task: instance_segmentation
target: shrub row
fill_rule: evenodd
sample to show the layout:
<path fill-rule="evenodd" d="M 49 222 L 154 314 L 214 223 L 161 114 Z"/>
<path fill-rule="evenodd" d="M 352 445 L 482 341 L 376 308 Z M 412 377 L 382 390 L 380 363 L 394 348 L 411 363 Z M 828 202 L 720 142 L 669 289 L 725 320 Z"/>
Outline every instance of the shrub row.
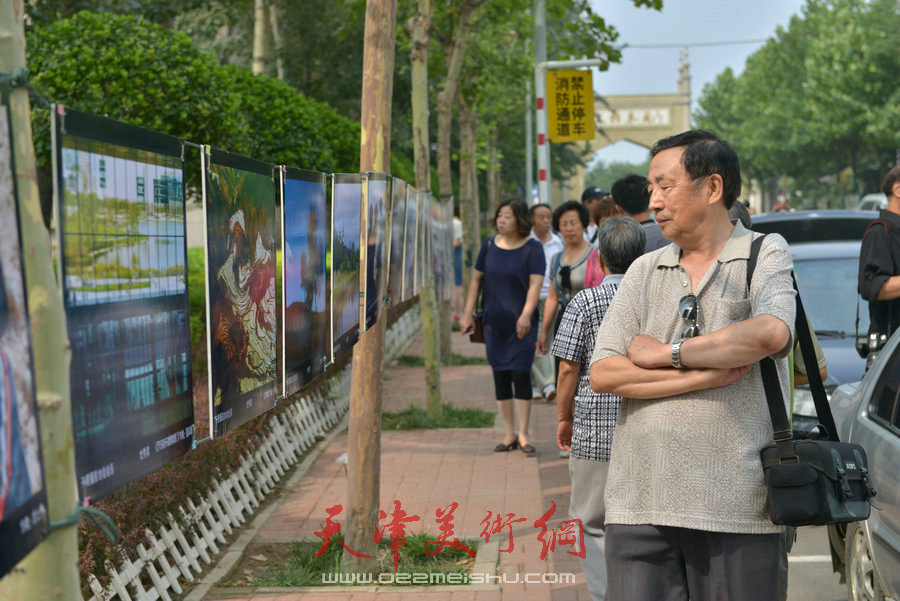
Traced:
<path fill-rule="evenodd" d="M 166 29 L 141 18 L 83 11 L 73 16 L 33 30 L 27 38 L 27 61 L 33 84 L 48 100 L 199 143 L 204 143 L 261 160 L 323 171 L 358 171 L 360 125 L 339 115 L 329 105 L 307 98 L 277 79 L 255 75 L 247 68 L 218 64 L 213 56 L 200 51 L 187 35 Z M 35 145 L 41 167 L 49 166 L 50 145 L 49 120 L 44 110 L 34 111 Z"/>

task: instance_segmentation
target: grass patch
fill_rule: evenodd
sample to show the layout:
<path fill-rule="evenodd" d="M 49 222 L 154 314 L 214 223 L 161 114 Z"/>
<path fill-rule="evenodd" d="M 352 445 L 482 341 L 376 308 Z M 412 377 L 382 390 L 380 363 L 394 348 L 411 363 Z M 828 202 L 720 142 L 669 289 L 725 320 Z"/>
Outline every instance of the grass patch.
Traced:
<path fill-rule="evenodd" d="M 323 575 L 340 574 L 343 550 L 341 533 L 331 539 L 328 549 L 319 557 L 312 557 L 321 548 L 321 540 L 302 541 L 289 545 L 289 551 L 286 556 L 271 548 L 257 552 L 251 551 L 246 554 L 251 559 L 256 558 L 260 565 L 258 569 L 244 560 L 244 570 L 238 569 L 225 586 L 260 586 L 283 587 L 318 586 L 323 585 Z M 474 565 L 474 557 L 470 557 L 465 550 L 445 547 L 437 554 L 428 557 L 425 552 L 434 552 L 439 547 L 427 543 L 436 541 L 437 535 L 420 533 L 406 535 L 406 544 L 399 548 L 397 573 L 420 574 L 467 574 Z M 378 546 L 376 556 L 379 573 L 394 573 L 394 552 L 389 548 L 390 539 L 387 533 Z M 477 542 L 464 542 L 473 552 L 477 550 Z M 456 584 L 445 580 L 437 584 Z M 372 581 L 378 583 L 377 574 Z M 401 587 L 407 583 L 396 583 Z"/>
<path fill-rule="evenodd" d="M 424 408 L 411 405 L 399 412 L 384 412 L 382 419 L 382 430 L 404 430 L 450 428 L 489 428 L 493 426 L 495 418 L 495 412 L 471 408 L 460 408 L 447 404 L 443 404 L 441 413 L 437 415 L 431 415 Z"/>
<path fill-rule="evenodd" d="M 441 363 L 445 366 L 462 366 L 485 365 L 489 365 L 488 361 L 482 357 L 477 357 L 463 356 L 456 353 L 452 353 L 450 360 Z M 423 357 L 408 355 L 401 355 L 397 360 L 398 366 L 405 367 L 424 367 L 425 363 Z"/>

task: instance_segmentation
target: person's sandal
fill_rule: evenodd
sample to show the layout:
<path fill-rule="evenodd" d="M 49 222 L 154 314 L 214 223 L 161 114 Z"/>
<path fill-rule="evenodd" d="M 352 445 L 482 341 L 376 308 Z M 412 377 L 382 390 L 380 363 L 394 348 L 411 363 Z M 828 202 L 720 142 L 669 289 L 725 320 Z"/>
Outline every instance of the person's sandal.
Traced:
<path fill-rule="evenodd" d="M 524 444 L 526 445 L 521 445 L 521 449 L 523 453 L 530 457 L 535 455 L 536 451 L 535 447 L 534 447 L 529 443 Z"/>
<path fill-rule="evenodd" d="M 507 452 L 519 448 L 519 442 L 517 438 L 509 444 L 501 443 L 495 446 L 494 452 Z"/>

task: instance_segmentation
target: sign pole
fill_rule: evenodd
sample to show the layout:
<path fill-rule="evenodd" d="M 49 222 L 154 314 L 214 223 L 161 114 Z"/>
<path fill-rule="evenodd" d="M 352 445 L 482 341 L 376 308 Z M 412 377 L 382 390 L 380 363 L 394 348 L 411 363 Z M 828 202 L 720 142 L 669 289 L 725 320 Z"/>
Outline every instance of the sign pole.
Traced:
<path fill-rule="evenodd" d="M 546 108 L 546 82 L 545 71 L 543 67 L 544 63 L 540 63 L 535 71 L 535 84 L 536 96 L 535 100 L 536 116 L 537 151 L 539 202 L 552 206 L 552 201 L 550 193 L 550 157 L 549 140 L 547 139 L 548 123 Z"/>
<path fill-rule="evenodd" d="M 531 93 L 530 90 L 526 93 L 525 102 L 526 140 L 525 149 L 526 173 L 524 194 L 528 204 L 532 205 L 534 201 L 533 191 L 533 135 L 532 131 L 533 127 L 533 122 L 531 110 Z"/>
<path fill-rule="evenodd" d="M 538 62 L 535 68 L 535 79 L 536 101 L 535 106 L 537 121 L 538 182 L 539 196 L 539 202 L 552 205 L 550 189 L 550 154 L 548 130 L 547 95 L 546 75 L 547 71 L 554 70 L 573 69 L 581 67 L 598 67 L 604 64 L 604 59 L 584 59 L 582 60 L 560 61 L 548 61 Z M 593 113 L 594 108 L 590 105 L 590 109 Z"/>

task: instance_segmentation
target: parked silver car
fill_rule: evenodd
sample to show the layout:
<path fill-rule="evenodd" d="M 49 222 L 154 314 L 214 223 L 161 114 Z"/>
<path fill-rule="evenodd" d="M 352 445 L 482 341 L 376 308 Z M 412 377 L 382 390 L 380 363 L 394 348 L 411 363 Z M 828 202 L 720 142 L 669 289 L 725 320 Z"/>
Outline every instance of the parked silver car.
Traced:
<path fill-rule="evenodd" d="M 830 403 L 841 440 L 857 443 L 863 446 L 868 455 L 870 474 L 881 510 L 873 509 L 868 521 L 851 523 L 846 527 L 829 526 L 829 531 L 834 569 L 847 579 L 849 601 L 878 601 L 888 598 L 900 599 L 900 329 L 890 339 L 862 381 L 839 386 L 832 395 Z"/>

